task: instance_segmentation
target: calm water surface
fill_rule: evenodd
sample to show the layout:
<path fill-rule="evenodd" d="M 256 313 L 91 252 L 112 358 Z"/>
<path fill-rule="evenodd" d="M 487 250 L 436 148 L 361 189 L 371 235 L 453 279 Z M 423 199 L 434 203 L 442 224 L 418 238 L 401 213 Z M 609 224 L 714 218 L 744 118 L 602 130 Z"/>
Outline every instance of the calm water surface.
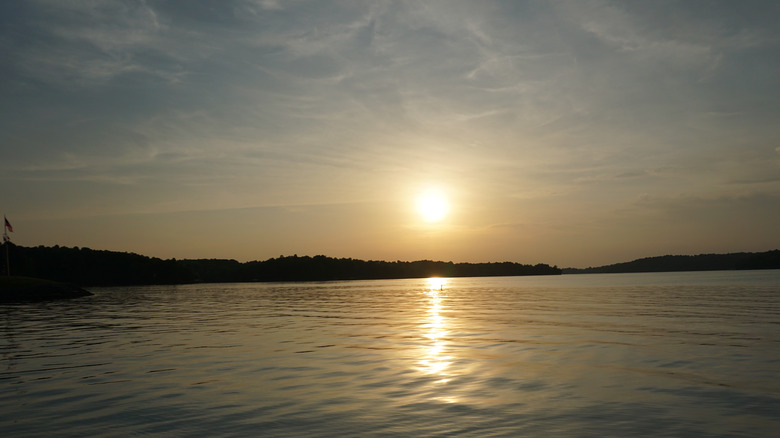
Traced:
<path fill-rule="evenodd" d="M 92 289 L 96 296 L 68 301 L 0 306 L 0 436 L 335 436 L 496 437 L 541 436 L 598 437 L 606 436 L 777 437 L 780 430 L 780 270 L 768 271 L 445 279 L 443 287 L 427 279 L 280 284 L 224 284 Z"/>

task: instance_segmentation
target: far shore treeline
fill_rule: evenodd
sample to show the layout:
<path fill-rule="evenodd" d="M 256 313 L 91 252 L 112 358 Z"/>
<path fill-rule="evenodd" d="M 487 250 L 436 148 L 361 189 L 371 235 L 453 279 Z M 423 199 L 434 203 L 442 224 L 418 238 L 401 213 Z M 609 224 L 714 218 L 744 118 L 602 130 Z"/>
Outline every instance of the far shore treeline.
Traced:
<path fill-rule="evenodd" d="M 780 269 L 780 250 L 775 249 L 770 251 L 755 253 L 742 252 L 738 253 L 718 254 L 682 255 L 669 255 L 643 258 L 628 262 L 614 264 L 598 267 L 591 267 L 583 269 L 567 268 L 563 269 L 564 274 L 615 273 L 669 272 L 692 271 L 745 270 Z"/>
<path fill-rule="evenodd" d="M 367 261 L 349 258 L 333 258 L 322 255 L 312 256 L 282 256 L 262 261 L 240 262 L 226 259 L 166 260 L 130 253 L 72 247 L 26 247 L 7 243 L 12 275 L 41 278 L 83 286 L 137 285 L 234 282 L 311 281 L 370 279 L 419 278 L 434 276 L 449 277 L 556 275 L 563 273 L 558 267 L 545 264 L 527 265 L 512 262 L 490 263 L 457 263 L 425 260 L 408 262 Z M 1 256 L 5 260 L 5 250 Z"/>

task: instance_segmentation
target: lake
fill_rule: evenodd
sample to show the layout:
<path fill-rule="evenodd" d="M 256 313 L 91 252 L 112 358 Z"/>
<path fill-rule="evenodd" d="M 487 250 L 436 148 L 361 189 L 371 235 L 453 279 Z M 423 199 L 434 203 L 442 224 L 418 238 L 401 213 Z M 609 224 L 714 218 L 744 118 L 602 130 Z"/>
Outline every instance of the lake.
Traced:
<path fill-rule="evenodd" d="M 89 289 L 94 297 L 29 304 L 0 305 L 0 436 L 80 436 L 450 437 L 606 437 L 771 437 L 780 432 L 780 270 L 749 271 L 582 275 L 292 283 L 210 284 Z"/>

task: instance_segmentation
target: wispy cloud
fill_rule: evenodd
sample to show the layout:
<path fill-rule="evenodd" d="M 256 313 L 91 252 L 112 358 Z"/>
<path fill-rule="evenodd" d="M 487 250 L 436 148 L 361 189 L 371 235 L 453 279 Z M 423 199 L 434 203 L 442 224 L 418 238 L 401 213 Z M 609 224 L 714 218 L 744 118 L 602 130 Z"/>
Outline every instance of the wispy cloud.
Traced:
<path fill-rule="evenodd" d="M 491 224 L 553 224 L 569 205 L 613 212 L 635 210 L 638 196 L 674 197 L 769 196 L 778 191 L 777 100 L 780 35 L 772 18 L 780 13 L 774 2 L 636 2 L 598 0 L 507 2 L 494 1 L 358 2 L 245 0 L 176 2 L 138 1 L 69 2 L 36 0 L 0 5 L 0 30 L 2 113 L 3 179 L 36 183 L 27 198 L 44 203 L 46 184 L 56 184 L 59 198 L 88 196 L 87 185 L 106 210 L 196 209 L 204 203 L 221 208 L 332 202 L 359 202 L 392 197 L 425 179 L 447 183 L 476 199 L 490 199 L 496 206 L 490 220 L 470 222 L 469 229 L 489 230 Z M 525 220 L 523 208 L 536 208 L 533 219 Z M 91 202 L 79 199 L 72 203 L 85 211 Z M 583 213 L 595 225 L 603 216 Z"/>

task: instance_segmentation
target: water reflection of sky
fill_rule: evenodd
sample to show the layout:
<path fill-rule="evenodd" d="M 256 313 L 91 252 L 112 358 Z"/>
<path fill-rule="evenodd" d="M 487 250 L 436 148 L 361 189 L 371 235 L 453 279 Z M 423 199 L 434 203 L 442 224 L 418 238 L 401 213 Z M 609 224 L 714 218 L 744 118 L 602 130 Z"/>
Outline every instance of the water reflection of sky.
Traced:
<path fill-rule="evenodd" d="M 429 278 L 427 292 L 428 297 L 427 320 L 424 326 L 426 330 L 425 335 L 429 341 L 425 350 L 425 354 L 421 362 L 422 367 L 425 373 L 443 377 L 438 381 L 443 383 L 448 381 L 447 369 L 451 362 L 451 357 L 447 355 L 447 322 L 442 313 L 443 308 L 442 297 L 446 283 L 446 279 L 436 278 Z"/>
<path fill-rule="evenodd" d="M 389 436 L 535 436 L 546 430 L 557 436 L 707 436 L 777 436 L 778 362 L 777 310 L 780 306 L 780 271 L 733 272 L 720 285 L 712 282 L 717 273 L 591 275 L 577 288 L 571 278 L 450 278 L 443 287 L 423 279 L 291 284 L 210 284 L 92 289 L 94 297 L 44 305 L 0 305 L 0 407 L 0 429 L 7 436 L 47 436 L 53 428 L 65 436 L 81 436 L 86 429 L 117 430 L 122 435 L 175 435 L 183 429 L 215 431 L 214 435 L 254 436 L 263 427 L 280 436 L 357 436 L 361 430 Z"/>

